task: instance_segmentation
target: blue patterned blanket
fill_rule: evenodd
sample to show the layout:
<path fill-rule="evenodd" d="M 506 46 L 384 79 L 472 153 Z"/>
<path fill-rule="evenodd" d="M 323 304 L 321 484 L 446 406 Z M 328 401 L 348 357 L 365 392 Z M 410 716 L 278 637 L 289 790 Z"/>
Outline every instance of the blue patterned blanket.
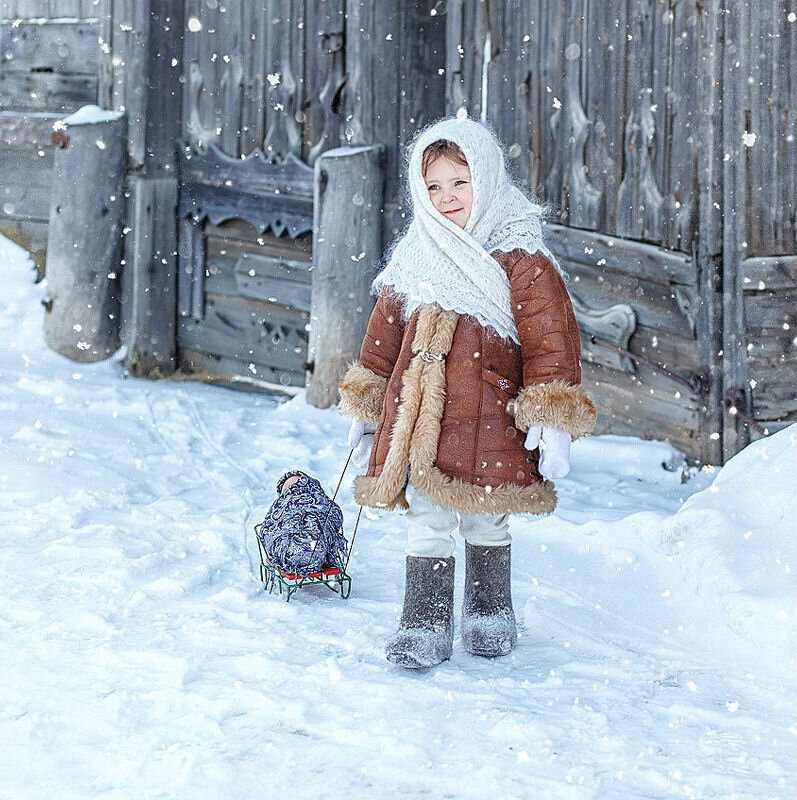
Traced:
<path fill-rule="evenodd" d="M 283 475 L 277 483 L 278 496 L 269 509 L 263 522 L 258 526 L 257 533 L 266 553 L 273 564 L 286 572 L 305 576 L 333 566 L 343 571 L 348 547 L 343 531 L 343 516 L 340 507 L 325 493 L 318 480 L 298 470 L 294 470 Z M 286 480 L 297 475 L 299 480 L 283 493 L 282 488 Z"/>

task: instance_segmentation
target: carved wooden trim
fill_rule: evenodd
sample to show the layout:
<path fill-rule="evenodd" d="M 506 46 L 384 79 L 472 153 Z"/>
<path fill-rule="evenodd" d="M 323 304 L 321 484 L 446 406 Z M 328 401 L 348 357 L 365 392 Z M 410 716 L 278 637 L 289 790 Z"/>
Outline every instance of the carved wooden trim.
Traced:
<path fill-rule="evenodd" d="M 178 214 L 182 217 L 192 216 L 197 222 L 206 219 L 217 225 L 232 219 L 242 219 L 249 222 L 260 234 L 270 227 L 277 237 L 287 231 L 293 239 L 302 233 L 312 230 L 313 216 L 313 170 L 291 153 L 282 161 L 271 163 L 261 150 L 256 149 L 243 159 L 230 158 L 213 145 L 201 150 L 184 142 L 180 152 L 182 187 Z"/>
<path fill-rule="evenodd" d="M 597 345 L 593 346 L 589 344 L 589 336 L 596 336 L 628 351 L 629 341 L 636 328 L 636 314 L 629 304 L 617 304 L 601 309 L 592 308 L 571 292 L 571 296 L 576 317 L 585 342 L 585 351 L 587 360 L 624 372 L 631 373 L 635 372 L 635 367 L 631 359 L 611 349 Z"/>

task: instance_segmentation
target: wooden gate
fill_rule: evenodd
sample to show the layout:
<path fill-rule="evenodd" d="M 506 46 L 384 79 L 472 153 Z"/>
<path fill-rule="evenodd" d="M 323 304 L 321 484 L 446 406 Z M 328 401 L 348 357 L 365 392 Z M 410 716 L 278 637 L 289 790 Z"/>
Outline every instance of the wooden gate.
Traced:
<path fill-rule="evenodd" d="M 342 38 L 335 26 L 299 1 L 224 5 L 187 1 L 185 8 L 186 33 L 183 48 L 184 76 L 179 240 L 177 345 L 180 368 L 255 385 L 304 386 L 307 357 L 312 255 L 313 195 L 313 163 L 320 153 L 339 144 L 340 117 L 336 107 L 343 81 Z"/>

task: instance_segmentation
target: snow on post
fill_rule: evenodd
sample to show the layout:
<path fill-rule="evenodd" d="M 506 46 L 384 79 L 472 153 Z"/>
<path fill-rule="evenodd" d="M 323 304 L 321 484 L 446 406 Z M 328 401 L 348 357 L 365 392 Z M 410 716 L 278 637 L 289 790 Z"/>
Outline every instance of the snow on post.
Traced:
<path fill-rule="evenodd" d="M 119 276 L 121 253 L 121 235 L 124 206 L 123 186 L 125 161 L 126 119 L 120 112 L 103 111 L 95 106 L 87 106 L 55 124 L 53 136 L 54 152 L 53 180 L 49 219 L 46 271 L 48 289 L 44 327 L 46 344 L 53 350 L 75 361 L 91 362 L 108 358 L 119 346 Z"/>
<path fill-rule="evenodd" d="M 307 402 L 325 409 L 338 401 L 337 386 L 349 363 L 357 357 L 374 301 L 369 292 L 373 267 L 380 259 L 382 246 L 381 225 L 381 210 L 383 202 L 385 147 L 379 144 L 336 148 L 324 152 L 315 162 L 314 233 L 309 360 L 313 365 L 306 392 Z"/>

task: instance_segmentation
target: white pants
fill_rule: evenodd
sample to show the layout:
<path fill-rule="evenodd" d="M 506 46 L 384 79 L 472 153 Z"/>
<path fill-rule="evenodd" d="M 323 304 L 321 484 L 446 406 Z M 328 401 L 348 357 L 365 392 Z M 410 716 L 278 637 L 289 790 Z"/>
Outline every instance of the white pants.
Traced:
<path fill-rule="evenodd" d="M 407 523 L 407 543 L 405 551 L 406 555 L 414 556 L 447 558 L 454 554 L 455 540 L 453 533 L 458 530 L 466 541 L 475 546 L 500 546 L 507 545 L 512 541 L 508 529 L 508 514 L 472 514 L 446 510 L 436 505 L 425 495 L 419 492 L 411 484 L 406 487 L 406 495 L 411 508 L 402 511 Z"/>

